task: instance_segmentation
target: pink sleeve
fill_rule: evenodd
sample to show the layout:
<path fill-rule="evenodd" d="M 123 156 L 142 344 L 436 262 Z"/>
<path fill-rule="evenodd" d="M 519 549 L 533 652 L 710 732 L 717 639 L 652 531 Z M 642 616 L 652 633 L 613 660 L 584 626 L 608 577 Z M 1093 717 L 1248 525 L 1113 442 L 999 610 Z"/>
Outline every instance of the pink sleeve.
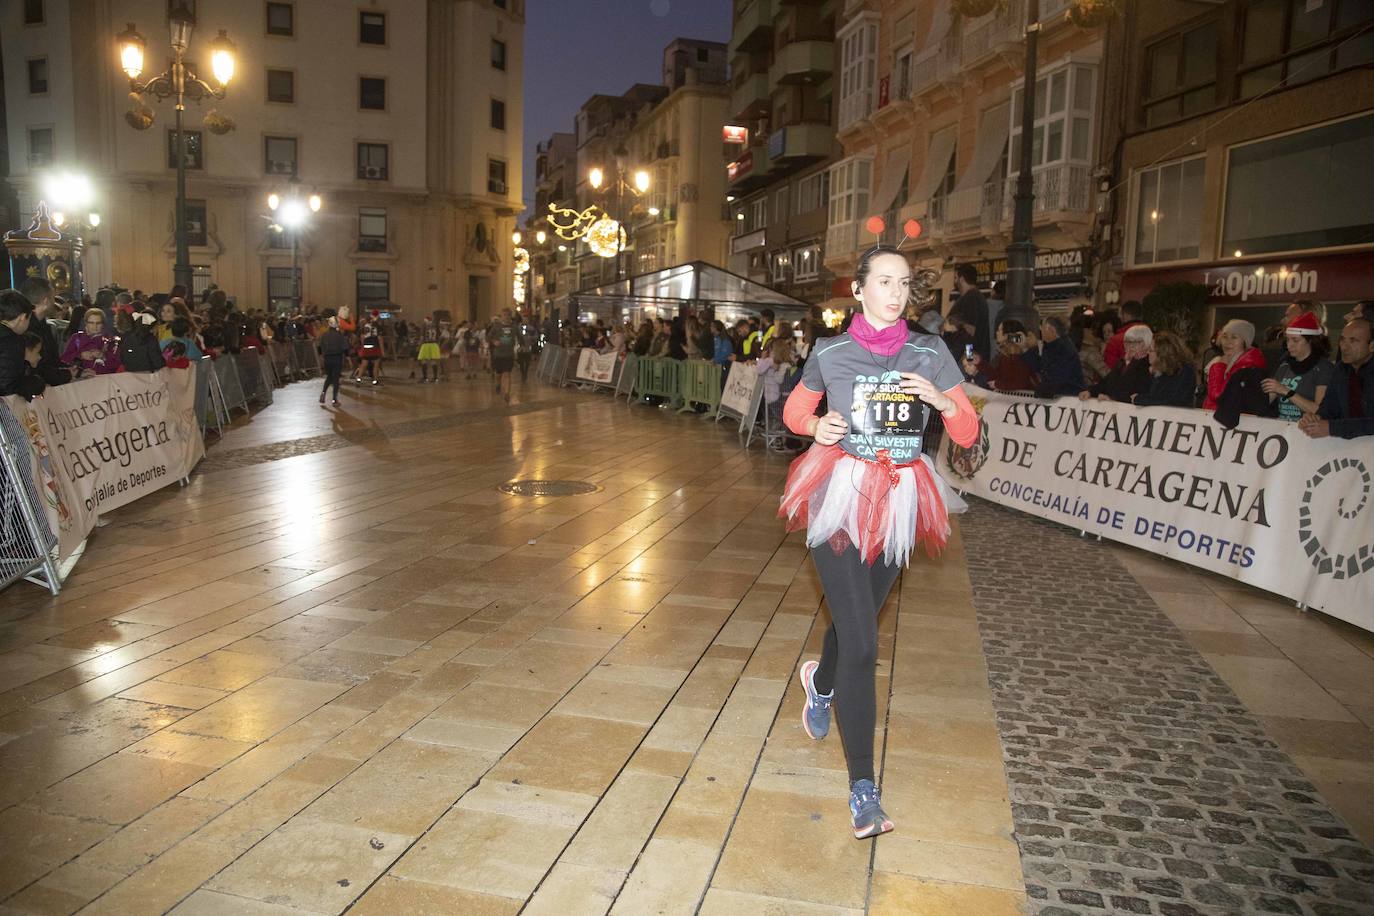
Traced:
<path fill-rule="evenodd" d="M 811 435 L 811 431 L 808 427 L 809 422 L 815 415 L 815 411 L 823 396 L 823 392 L 814 392 L 799 383 L 792 391 L 784 406 L 783 417 L 785 425 L 792 431 L 801 435 Z"/>
<path fill-rule="evenodd" d="M 961 385 L 944 392 L 955 402 L 957 413 L 952 417 L 943 417 L 944 429 L 954 441 L 962 447 L 969 447 L 977 440 L 979 426 L 979 418 Z"/>

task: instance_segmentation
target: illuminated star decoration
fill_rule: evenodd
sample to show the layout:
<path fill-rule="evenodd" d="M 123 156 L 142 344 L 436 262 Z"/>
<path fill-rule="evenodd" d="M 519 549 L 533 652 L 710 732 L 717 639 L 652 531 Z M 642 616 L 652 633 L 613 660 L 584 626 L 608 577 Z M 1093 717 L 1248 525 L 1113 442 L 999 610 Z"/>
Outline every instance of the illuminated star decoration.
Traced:
<path fill-rule="evenodd" d="M 594 204 L 581 211 L 558 207 L 550 202 L 548 222 L 558 236 L 564 240 L 573 241 L 582 237 L 603 215 Z"/>
<path fill-rule="evenodd" d="M 627 237 L 625 231 L 617 221 L 603 216 L 588 228 L 585 235 L 585 240 L 592 252 L 601 257 L 606 258 L 614 257 L 627 246 Z"/>

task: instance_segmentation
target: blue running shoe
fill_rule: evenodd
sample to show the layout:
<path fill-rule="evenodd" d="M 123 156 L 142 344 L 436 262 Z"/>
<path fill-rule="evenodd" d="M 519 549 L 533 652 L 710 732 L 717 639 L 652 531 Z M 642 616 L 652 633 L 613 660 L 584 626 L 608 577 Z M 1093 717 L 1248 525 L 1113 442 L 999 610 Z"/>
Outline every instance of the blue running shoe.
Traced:
<path fill-rule="evenodd" d="M 830 710 L 834 691 L 826 695 L 819 694 L 814 685 L 814 675 L 820 664 L 815 661 L 807 661 L 801 666 L 799 674 L 806 696 L 802 719 L 804 728 L 809 737 L 816 739 L 824 738 L 828 734 L 831 714 Z"/>
<path fill-rule="evenodd" d="M 849 803 L 855 839 L 871 838 L 893 830 L 894 826 L 881 807 L 879 792 L 872 780 L 862 779 L 853 784 Z"/>

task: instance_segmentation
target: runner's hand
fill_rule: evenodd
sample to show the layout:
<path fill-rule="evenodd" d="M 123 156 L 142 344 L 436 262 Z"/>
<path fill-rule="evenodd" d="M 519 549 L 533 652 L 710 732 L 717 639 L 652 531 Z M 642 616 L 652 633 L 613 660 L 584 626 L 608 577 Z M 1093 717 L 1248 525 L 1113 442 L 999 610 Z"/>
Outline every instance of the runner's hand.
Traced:
<path fill-rule="evenodd" d="M 813 436 L 818 444 L 829 446 L 837 444 L 845 435 L 849 429 L 848 424 L 838 411 L 833 410 L 818 419 Z"/>
<path fill-rule="evenodd" d="M 942 413 L 954 409 L 955 405 L 952 399 L 937 389 L 933 382 L 916 373 L 901 373 L 900 389 L 904 392 L 915 395 L 924 402 Z"/>

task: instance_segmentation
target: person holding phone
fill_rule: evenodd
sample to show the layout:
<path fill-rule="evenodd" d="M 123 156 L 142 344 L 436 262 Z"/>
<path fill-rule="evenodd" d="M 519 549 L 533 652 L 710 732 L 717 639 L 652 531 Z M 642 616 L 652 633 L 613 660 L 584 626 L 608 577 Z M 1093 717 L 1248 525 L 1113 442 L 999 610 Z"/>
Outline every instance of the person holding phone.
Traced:
<path fill-rule="evenodd" d="M 832 701 L 842 709 L 840 724 L 851 789 L 849 803 L 854 837 L 869 838 L 894 829 L 881 804 L 874 770 L 875 682 L 878 614 L 914 546 L 919 543 L 933 556 L 944 547 L 950 532 L 948 513 L 967 508 L 936 474 L 930 458 L 921 452 L 928 410 L 940 411 L 949 436 L 966 447 L 978 438 L 978 417 L 961 387 L 963 377 L 951 353 L 938 336 L 909 330 L 903 318 L 911 297 L 911 267 L 895 248 L 878 246 L 862 256 L 851 289 L 861 307 L 845 334 L 817 341 L 783 410 L 785 425 L 816 442 L 791 465 L 779 512 L 790 530 L 807 529 L 806 541 L 822 582 L 832 619 L 819 660 L 807 660 L 798 671 L 806 695 L 801 721 L 809 737 L 820 739 L 828 734 Z M 815 414 L 823 396 L 830 410 L 822 417 Z"/>

